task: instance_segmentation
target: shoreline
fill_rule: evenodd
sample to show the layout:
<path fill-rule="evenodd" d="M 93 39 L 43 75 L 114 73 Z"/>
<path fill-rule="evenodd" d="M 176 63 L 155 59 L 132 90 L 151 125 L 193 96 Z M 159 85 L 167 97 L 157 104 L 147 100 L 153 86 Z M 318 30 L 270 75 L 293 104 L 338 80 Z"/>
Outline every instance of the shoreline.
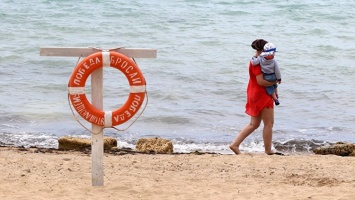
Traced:
<path fill-rule="evenodd" d="M 355 157 L 344 157 L 332 155 L 290 155 L 286 156 L 268 155 L 261 153 L 246 153 L 239 155 L 213 154 L 208 153 L 196 154 L 153 154 L 130 152 L 113 154 L 104 152 L 104 187 L 93 187 L 91 180 L 91 156 L 86 152 L 68 151 L 40 148 L 21 148 L 0 146 L 1 173 L 0 192 L 0 199 L 8 200 L 23 199 L 268 199 L 272 198 L 281 199 L 352 199 L 355 185 L 355 176 L 352 169 L 355 164 Z"/>
<path fill-rule="evenodd" d="M 313 149 L 324 146 L 327 144 L 330 145 L 335 144 L 335 142 L 331 143 L 325 143 L 322 145 L 318 145 L 314 144 L 312 148 L 306 145 L 304 146 L 296 144 L 293 141 L 282 144 L 278 142 L 274 142 L 273 146 L 274 146 L 273 150 L 279 152 L 283 153 L 287 155 L 307 155 L 314 154 Z M 186 149 L 182 149 L 180 144 L 173 144 L 173 154 L 189 154 L 193 153 L 204 154 L 213 154 L 232 155 L 236 154 L 229 147 L 230 143 L 225 144 L 223 149 L 217 148 L 207 149 L 203 146 L 199 147 L 195 145 L 193 147 Z M 42 146 L 18 144 L 18 145 L 11 143 L 6 143 L 0 142 L 0 147 L 9 147 L 29 149 L 29 148 L 48 149 L 60 151 L 64 151 L 65 150 L 60 150 L 58 144 L 54 147 L 48 146 Z M 112 152 L 123 151 L 128 151 L 132 152 L 141 153 L 135 150 L 136 146 L 131 144 L 130 145 L 122 144 L 118 144 L 116 149 Z M 263 147 L 257 148 L 246 147 L 242 147 L 240 150 L 242 154 L 245 153 L 263 153 Z M 186 144 L 188 146 L 190 145 Z"/>

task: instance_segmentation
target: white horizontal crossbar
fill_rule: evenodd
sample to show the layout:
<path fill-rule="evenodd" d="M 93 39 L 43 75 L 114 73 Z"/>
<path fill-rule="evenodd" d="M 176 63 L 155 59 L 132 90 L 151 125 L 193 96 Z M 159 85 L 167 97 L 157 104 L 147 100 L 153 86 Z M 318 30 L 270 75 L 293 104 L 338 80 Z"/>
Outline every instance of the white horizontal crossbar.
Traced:
<path fill-rule="evenodd" d="M 156 58 L 157 56 L 157 51 L 156 49 L 134 48 L 120 48 L 104 49 L 89 47 L 40 47 L 40 56 L 54 56 L 75 57 L 85 57 L 94 53 L 97 52 L 104 50 L 105 51 L 109 51 L 107 50 L 118 52 L 123 54 L 131 58 Z"/>

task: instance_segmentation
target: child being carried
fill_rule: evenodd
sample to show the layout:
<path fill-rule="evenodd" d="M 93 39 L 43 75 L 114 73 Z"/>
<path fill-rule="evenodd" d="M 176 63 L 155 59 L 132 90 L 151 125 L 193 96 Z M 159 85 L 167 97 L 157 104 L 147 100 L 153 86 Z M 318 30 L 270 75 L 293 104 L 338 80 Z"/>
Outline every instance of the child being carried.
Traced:
<path fill-rule="evenodd" d="M 275 45 L 271 43 L 267 43 L 264 47 L 263 52 L 257 57 L 253 56 L 251 61 L 253 66 L 260 64 L 264 79 L 268 81 L 273 82 L 277 80 L 278 84 L 275 84 L 271 86 L 265 88 L 268 94 L 271 95 L 275 103 L 275 105 L 279 105 L 280 104 L 278 100 L 278 92 L 277 87 L 279 86 L 277 85 L 281 83 L 281 73 L 277 62 L 274 58 L 276 50 L 276 49 Z"/>

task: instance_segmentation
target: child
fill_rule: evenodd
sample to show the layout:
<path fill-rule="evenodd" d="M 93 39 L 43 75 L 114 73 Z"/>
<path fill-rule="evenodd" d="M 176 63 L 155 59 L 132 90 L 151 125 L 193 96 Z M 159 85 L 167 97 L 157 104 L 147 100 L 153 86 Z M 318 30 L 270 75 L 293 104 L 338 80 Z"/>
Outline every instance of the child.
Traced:
<path fill-rule="evenodd" d="M 264 79 L 268 81 L 272 82 L 277 80 L 280 85 L 281 81 L 281 73 L 277 62 L 274 58 L 276 50 L 276 48 L 274 44 L 270 43 L 266 43 L 264 47 L 263 52 L 257 57 L 253 56 L 251 61 L 253 66 L 260 64 Z M 278 93 L 277 89 L 278 85 L 276 83 L 275 85 L 267 87 L 265 87 L 268 94 L 271 95 L 275 103 L 275 105 L 279 105 L 280 104 L 278 100 Z"/>

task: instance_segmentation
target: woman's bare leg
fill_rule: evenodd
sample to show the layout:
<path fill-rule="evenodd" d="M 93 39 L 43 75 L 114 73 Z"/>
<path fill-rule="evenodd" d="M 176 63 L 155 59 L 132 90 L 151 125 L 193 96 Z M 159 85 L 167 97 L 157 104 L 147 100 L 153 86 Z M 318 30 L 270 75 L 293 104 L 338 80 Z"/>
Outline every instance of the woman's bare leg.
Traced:
<path fill-rule="evenodd" d="M 274 109 L 272 108 L 264 108 L 261 112 L 260 114 L 261 118 L 262 119 L 264 124 L 263 133 L 263 137 L 265 152 L 267 154 L 271 154 L 273 153 L 271 149 L 272 147 L 272 136 L 274 120 Z"/>
<path fill-rule="evenodd" d="M 243 141 L 246 137 L 247 137 L 256 129 L 260 126 L 261 120 L 261 115 L 255 117 L 251 117 L 251 119 L 250 123 L 243 128 L 239 133 L 232 143 L 231 142 L 230 146 L 229 146 L 232 151 L 236 154 L 240 154 L 239 146 Z"/>

